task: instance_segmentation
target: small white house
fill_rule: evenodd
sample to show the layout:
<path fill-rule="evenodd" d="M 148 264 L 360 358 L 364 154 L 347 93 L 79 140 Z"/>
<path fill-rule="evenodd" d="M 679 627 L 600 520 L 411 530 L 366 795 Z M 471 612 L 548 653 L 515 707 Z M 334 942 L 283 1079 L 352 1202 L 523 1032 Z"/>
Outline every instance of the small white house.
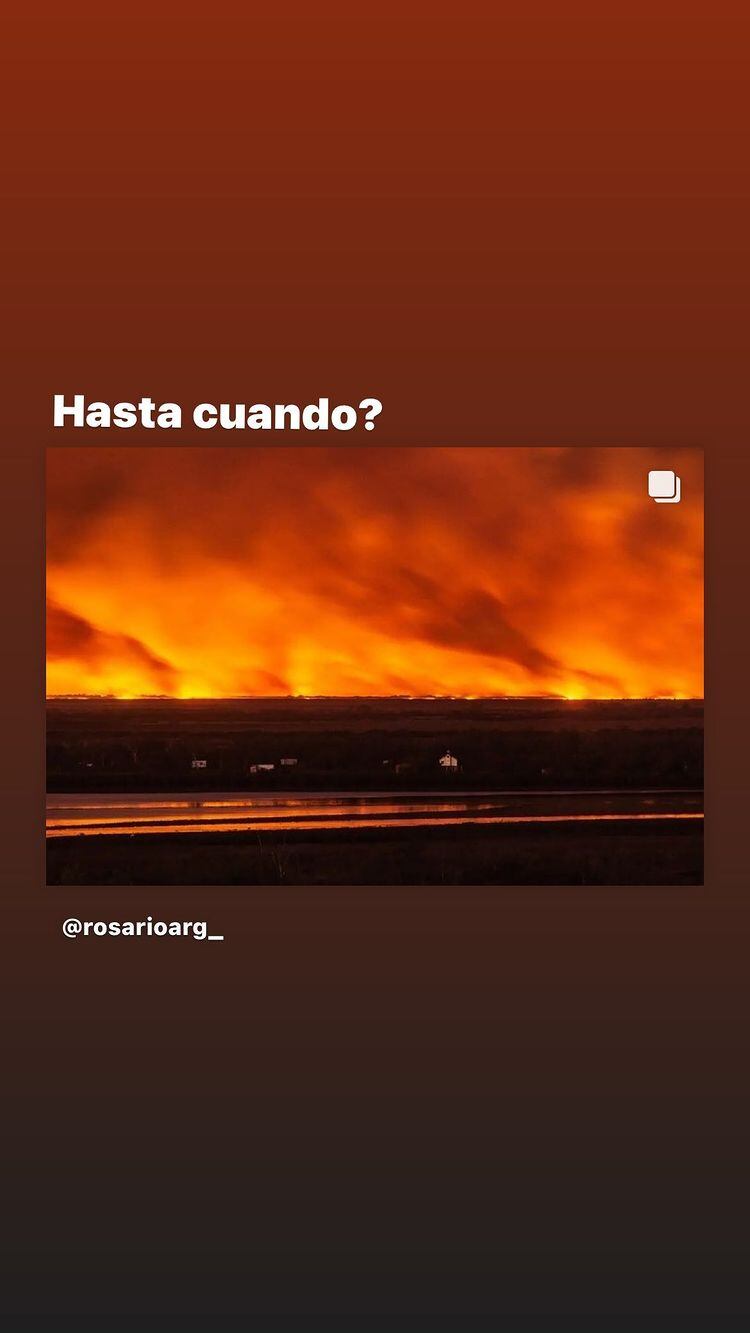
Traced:
<path fill-rule="evenodd" d="M 446 750 L 445 754 L 439 759 L 439 764 L 442 768 L 450 770 L 457 770 L 459 767 L 459 762 L 457 758 L 451 754 L 450 750 Z"/>
<path fill-rule="evenodd" d="M 284 757 L 286 758 L 281 758 L 280 762 L 281 766 L 289 767 L 296 766 L 298 762 L 297 758 L 293 757 Z"/>
<path fill-rule="evenodd" d="M 191 764 L 192 769 L 207 769 L 207 759 L 193 758 Z"/>

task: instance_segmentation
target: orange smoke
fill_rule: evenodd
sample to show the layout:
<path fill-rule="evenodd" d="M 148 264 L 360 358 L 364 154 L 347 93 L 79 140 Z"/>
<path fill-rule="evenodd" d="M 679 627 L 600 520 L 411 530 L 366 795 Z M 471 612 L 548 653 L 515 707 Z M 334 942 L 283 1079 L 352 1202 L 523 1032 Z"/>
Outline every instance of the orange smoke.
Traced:
<path fill-rule="evenodd" d="M 292 447 L 273 445 L 256 448 L 56 448 L 48 450 L 47 551 L 48 614 L 47 683 L 49 694 L 169 695 L 183 698 L 252 695 L 453 695 L 552 694 L 581 697 L 702 696 L 702 460 L 699 450 L 498 448 Z M 651 468 L 674 468 L 682 475 L 682 504 L 661 506 L 646 498 L 646 473 Z"/>

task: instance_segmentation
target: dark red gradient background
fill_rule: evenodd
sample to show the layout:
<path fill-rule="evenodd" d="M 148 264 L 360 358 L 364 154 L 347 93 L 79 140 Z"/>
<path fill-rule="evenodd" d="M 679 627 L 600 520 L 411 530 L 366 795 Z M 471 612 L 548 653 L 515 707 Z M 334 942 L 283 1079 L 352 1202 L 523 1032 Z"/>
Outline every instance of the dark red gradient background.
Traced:
<path fill-rule="evenodd" d="M 611 4 L 13 5 L 2 22 L 4 250 L 2 563 L 5 625 L 2 871 L 8 906 L 6 1101 L 7 1323 L 15 1329 L 454 1329 L 733 1329 L 747 1324 L 747 824 L 748 186 L 748 14 L 740 4 L 617 3 Z M 706 447 L 708 815 L 705 891 L 176 892 L 42 889 L 43 707 L 43 447 L 73 437 L 50 429 L 54 391 L 106 399 L 383 400 L 375 438 L 385 444 L 698 444 Z M 227 933 L 224 946 L 64 942 L 62 918 L 184 913 Z"/>

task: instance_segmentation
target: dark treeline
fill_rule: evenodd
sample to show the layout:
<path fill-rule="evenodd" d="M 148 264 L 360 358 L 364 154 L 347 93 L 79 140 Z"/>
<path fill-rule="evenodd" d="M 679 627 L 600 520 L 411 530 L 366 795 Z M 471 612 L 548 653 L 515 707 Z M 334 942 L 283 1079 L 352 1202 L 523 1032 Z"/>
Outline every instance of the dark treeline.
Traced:
<path fill-rule="evenodd" d="M 556 701 L 324 701 L 292 700 L 183 703 L 156 700 L 130 704 L 111 701 L 55 702 L 48 706 L 47 771 L 49 790 L 231 790 L 390 789 L 611 787 L 702 787 L 703 778 L 702 703 L 654 701 L 570 705 Z M 459 760 L 459 770 L 444 771 L 438 761 L 447 749 Z M 250 772 L 256 764 L 274 764 L 273 771 Z M 295 759 L 295 764 L 281 767 L 281 758 Z"/>

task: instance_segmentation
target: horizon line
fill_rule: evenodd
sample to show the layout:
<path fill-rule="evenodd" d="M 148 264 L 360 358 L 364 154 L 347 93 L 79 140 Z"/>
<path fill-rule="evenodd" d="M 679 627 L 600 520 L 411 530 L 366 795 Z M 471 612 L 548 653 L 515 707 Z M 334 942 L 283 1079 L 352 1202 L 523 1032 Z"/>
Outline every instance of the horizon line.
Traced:
<path fill-rule="evenodd" d="M 705 702 L 705 696 L 671 695 L 649 695 L 575 696 L 549 693 L 516 695 L 512 694 L 477 695 L 429 694 L 299 694 L 271 695 L 181 696 L 161 694 L 146 694 L 126 696 L 112 694 L 62 693 L 45 696 L 45 702 L 68 701 L 147 702 L 193 703 L 318 701 L 322 700 L 351 701 L 359 700 L 376 701 L 398 700 L 405 702 L 451 701 L 456 702 L 523 701 L 583 703 L 629 702 Z"/>

